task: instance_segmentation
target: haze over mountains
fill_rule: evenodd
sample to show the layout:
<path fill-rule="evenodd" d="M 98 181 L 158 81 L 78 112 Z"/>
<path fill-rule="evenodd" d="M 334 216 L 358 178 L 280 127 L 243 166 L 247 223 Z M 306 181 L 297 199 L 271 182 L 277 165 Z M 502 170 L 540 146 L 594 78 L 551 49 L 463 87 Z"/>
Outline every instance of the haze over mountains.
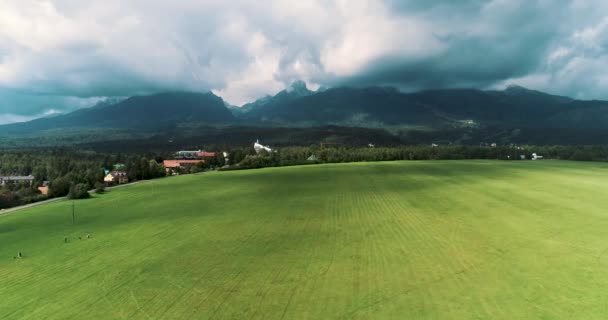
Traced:
<path fill-rule="evenodd" d="M 240 107 L 230 107 L 219 97 L 211 93 L 171 92 L 131 97 L 117 103 L 104 104 L 67 114 L 20 123 L 0 126 L 0 134 L 12 134 L 31 133 L 52 129 L 71 128 L 147 128 L 175 126 L 186 123 L 198 123 L 212 126 L 229 125 L 280 126 L 313 126 L 334 125 L 358 127 L 419 127 L 439 129 L 483 126 L 487 125 L 513 127 L 570 128 L 608 128 L 608 101 L 583 101 L 544 93 L 513 85 L 502 91 L 485 91 L 473 89 L 456 89 L 430 90 L 413 93 L 403 93 L 394 88 L 384 87 L 350 88 L 344 87 L 315 91 L 309 90 L 304 82 L 299 81 L 274 96 L 268 96 Z"/>

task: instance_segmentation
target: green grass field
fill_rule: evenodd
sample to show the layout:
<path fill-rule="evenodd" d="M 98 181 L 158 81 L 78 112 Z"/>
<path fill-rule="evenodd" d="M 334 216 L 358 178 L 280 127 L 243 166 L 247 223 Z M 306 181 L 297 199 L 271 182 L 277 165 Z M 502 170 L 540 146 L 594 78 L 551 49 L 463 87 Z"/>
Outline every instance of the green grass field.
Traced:
<path fill-rule="evenodd" d="M 608 164 L 547 161 L 432 161 L 341 164 L 210 173 L 163 179 L 111 191 L 107 194 L 76 202 L 76 226 L 71 222 L 71 202 L 61 201 L 0 217 L 0 319 L 534 319 L 606 319 L 608 315 Z M 25 255 L 23 259 L 13 259 L 19 250 Z"/>

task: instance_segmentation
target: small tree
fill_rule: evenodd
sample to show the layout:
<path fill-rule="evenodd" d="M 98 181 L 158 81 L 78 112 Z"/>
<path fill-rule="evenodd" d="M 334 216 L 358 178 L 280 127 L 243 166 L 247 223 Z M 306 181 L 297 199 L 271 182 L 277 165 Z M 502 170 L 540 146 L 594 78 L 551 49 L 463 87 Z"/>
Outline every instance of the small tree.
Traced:
<path fill-rule="evenodd" d="M 55 179 L 50 182 L 49 192 L 49 196 L 52 197 L 57 197 L 64 196 L 68 194 L 70 189 L 70 183 L 68 178 L 64 177 L 60 177 Z"/>
<path fill-rule="evenodd" d="M 105 186 L 104 184 L 100 182 L 96 182 L 95 185 L 95 192 L 99 194 L 104 193 L 105 191 Z"/>
<path fill-rule="evenodd" d="M 71 187 L 67 197 L 70 199 L 85 199 L 90 197 L 90 195 L 88 191 L 88 185 L 83 183 L 79 183 Z"/>
<path fill-rule="evenodd" d="M 195 165 L 192 166 L 188 169 L 189 173 L 197 173 L 201 171 L 201 168 L 199 166 Z"/>
<path fill-rule="evenodd" d="M 18 196 L 16 194 L 5 189 L 0 189 L 0 209 L 9 208 L 13 206 L 16 206 L 20 204 Z"/>

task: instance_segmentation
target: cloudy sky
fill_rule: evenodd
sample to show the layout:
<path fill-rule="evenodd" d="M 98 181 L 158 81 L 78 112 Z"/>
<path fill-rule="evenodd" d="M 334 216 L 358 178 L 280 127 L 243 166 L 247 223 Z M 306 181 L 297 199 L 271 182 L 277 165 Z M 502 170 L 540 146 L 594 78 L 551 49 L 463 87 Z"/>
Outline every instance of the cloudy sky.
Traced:
<path fill-rule="evenodd" d="M 267 94 L 274 94 L 297 79 L 305 80 L 311 87 L 349 85 L 353 86 L 390 85 L 406 90 L 449 87 L 499 88 L 509 84 L 517 84 L 553 93 L 588 99 L 595 98 L 608 99 L 608 2 L 601 0 L 435 0 L 314 0 L 300 1 L 278 0 L 185 0 L 165 1 L 143 0 L 0 0 L 0 123 L 15 122 L 89 106 L 107 97 L 118 97 L 169 90 L 213 91 L 232 104 L 239 105 Z"/>

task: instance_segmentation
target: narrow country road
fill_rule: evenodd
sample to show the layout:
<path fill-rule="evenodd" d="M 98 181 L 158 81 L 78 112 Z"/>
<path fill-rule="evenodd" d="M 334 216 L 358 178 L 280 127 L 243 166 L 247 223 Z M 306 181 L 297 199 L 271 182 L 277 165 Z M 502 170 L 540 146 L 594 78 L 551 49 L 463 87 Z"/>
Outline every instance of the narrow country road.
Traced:
<path fill-rule="evenodd" d="M 0 216 L 6 215 L 23 209 L 34 207 L 40 205 L 46 204 L 60 200 L 67 198 L 65 197 L 57 197 L 59 198 L 54 198 L 42 201 L 24 205 L 16 207 L 5 209 L 0 210 Z"/>
<path fill-rule="evenodd" d="M 68 197 L 58 197 L 42 201 L 24 205 L 11 208 L 5 209 L 0 210 L 0 216 L 6 215 L 25 209 L 54 202 L 65 199 Z M 106 188 L 106 190 L 111 190 L 123 187 L 130 186 L 152 180 L 145 180 L 143 181 L 138 181 L 131 183 Z M 94 192 L 94 190 L 89 190 L 90 193 Z"/>

